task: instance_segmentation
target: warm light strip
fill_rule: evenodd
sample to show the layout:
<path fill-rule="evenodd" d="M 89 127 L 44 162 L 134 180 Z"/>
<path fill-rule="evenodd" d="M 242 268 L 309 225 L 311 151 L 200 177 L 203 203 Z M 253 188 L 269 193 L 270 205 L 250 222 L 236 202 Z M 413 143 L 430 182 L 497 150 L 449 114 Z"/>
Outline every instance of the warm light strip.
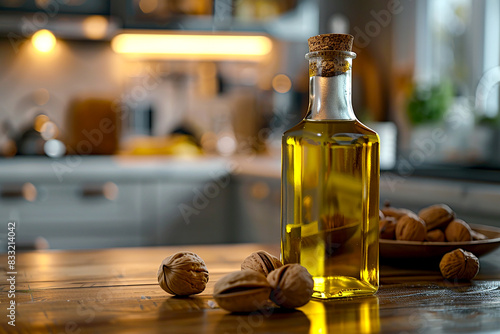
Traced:
<path fill-rule="evenodd" d="M 190 58 L 195 57 L 217 59 L 232 59 L 258 57 L 266 56 L 272 50 L 272 43 L 271 39 L 265 36 L 235 35 L 205 35 L 171 34 L 154 34 L 124 33 L 114 37 L 111 43 L 112 49 L 118 53 L 142 56 L 164 56 L 167 58 L 175 58 L 182 59 L 183 56 Z"/>

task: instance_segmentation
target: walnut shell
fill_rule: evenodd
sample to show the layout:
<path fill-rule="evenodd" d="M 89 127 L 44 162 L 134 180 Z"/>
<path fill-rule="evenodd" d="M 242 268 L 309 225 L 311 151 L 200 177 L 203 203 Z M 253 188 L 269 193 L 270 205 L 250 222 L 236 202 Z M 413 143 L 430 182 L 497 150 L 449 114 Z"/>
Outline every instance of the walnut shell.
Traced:
<path fill-rule="evenodd" d="M 440 270 L 444 278 L 448 279 L 467 280 L 471 280 L 478 274 L 480 266 L 478 258 L 473 254 L 462 249 L 457 249 L 444 255 L 440 263 Z"/>
<path fill-rule="evenodd" d="M 428 231 L 433 230 L 437 228 L 445 228 L 455 218 L 455 214 L 453 210 L 448 206 L 444 204 L 437 204 L 425 208 L 419 211 L 418 216 L 425 221 Z"/>
<path fill-rule="evenodd" d="M 420 218 L 414 214 L 410 214 L 403 216 L 397 221 L 396 228 L 396 240 L 417 241 L 424 241 L 426 237 L 426 229 L 425 222 Z"/>
<path fill-rule="evenodd" d="M 394 217 L 389 216 L 384 218 L 384 219 L 379 221 L 379 228 L 380 238 L 385 239 L 395 239 L 395 232 L 397 221 Z"/>
<path fill-rule="evenodd" d="M 270 296 L 271 300 L 281 307 L 288 308 L 294 308 L 302 306 L 309 302 L 312 297 L 314 282 L 307 269 L 299 264 L 287 264 L 275 270 L 268 275 L 267 279 L 273 289 Z"/>
<path fill-rule="evenodd" d="M 265 251 L 261 250 L 256 252 L 255 252 L 250 255 L 242 262 L 241 267 L 242 270 L 247 269 L 254 270 L 262 274 L 267 277 L 270 272 L 282 266 L 283 265 L 279 259 Z"/>
<path fill-rule="evenodd" d="M 230 273 L 218 280 L 214 287 L 214 298 L 220 307 L 231 312 L 252 312 L 262 308 L 267 304 L 271 292 L 271 288 L 265 276 L 256 271 L 248 269 Z"/>
<path fill-rule="evenodd" d="M 168 293 L 175 295 L 183 296 L 201 293 L 206 287 L 209 277 L 208 271 L 204 262 L 197 254 L 190 252 L 178 252 L 164 259 L 160 266 L 157 274 L 160 287 Z"/>
<path fill-rule="evenodd" d="M 435 230 L 428 231 L 426 235 L 426 241 L 435 242 L 444 242 L 445 240 L 445 236 L 443 232 L 439 229 L 433 229 Z"/>
<path fill-rule="evenodd" d="M 457 219 L 449 223 L 445 231 L 445 236 L 447 241 L 452 242 L 472 241 L 472 231 L 469 225 L 465 221 Z"/>
<path fill-rule="evenodd" d="M 385 217 L 393 217 L 397 220 L 406 215 L 415 214 L 413 211 L 406 209 L 402 208 L 398 208 L 387 206 L 382 209 L 381 210 Z"/>

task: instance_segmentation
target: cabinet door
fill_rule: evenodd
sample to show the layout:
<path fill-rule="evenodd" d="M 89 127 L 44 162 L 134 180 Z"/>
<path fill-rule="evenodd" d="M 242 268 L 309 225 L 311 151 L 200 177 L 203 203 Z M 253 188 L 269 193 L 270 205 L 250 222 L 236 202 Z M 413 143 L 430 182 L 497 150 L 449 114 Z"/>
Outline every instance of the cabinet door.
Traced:
<path fill-rule="evenodd" d="M 237 234 L 237 242 L 249 242 L 279 244 L 280 240 L 280 179 L 274 178 L 254 176 L 246 176 L 242 175 L 235 178 L 235 185 L 238 211 L 235 219 L 239 222 Z"/>
<path fill-rule="evenodd" d="M 207 178 L 203 181 L 175 180 L 177 181 L 163 182 L 158 185 L 158 194 L 156 227 L 156 244 L 161 245 L 224 243 L 234 241 L 234 225 L 231 221 L 232 214 L 231 189 L 228 182 L 218 182 L 214 179 Z"/>
<path fill-rule="evenodd" d="M 0 217 L 2 221 L 13 220 L 17 221 L 16 241 L 20 247 L 33 247 L 36 239 L 41 237 L 48 241 L 50 248 L 93 248 L 140 245 L 141 238 L 140 223 L 140 183 L 116 183 L 102 180 L 96 181 L 53 183 L 43 183 L 3 184 L 1 190 L 2 196 L 0 202 Z"/>

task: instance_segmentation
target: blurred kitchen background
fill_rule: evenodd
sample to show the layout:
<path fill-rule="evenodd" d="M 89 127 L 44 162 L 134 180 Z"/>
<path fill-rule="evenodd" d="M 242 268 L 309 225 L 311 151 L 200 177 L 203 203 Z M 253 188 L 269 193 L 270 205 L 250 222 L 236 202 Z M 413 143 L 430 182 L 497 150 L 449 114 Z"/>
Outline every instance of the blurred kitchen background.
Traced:
<path fill-rule="evenodd" d="M 381 201 L 417 210 L 429 204 L 447 203 L 467 222 L 500 226 L 500 93 L 500 2 L 496 0 L 351 0 L 0 0 L 0 222 L 0 246 L 7 243 L 7 221 L 17 221 L 16 242 L 19 249 L 88 248 L 206 243 L 279 242 L 280 160 L 280 135 L 304 116 L 308 101 L 307 38 L 320 33 L 350 33 L 354 35 L 353 102 L 357 116 L 381 135 Z"/>

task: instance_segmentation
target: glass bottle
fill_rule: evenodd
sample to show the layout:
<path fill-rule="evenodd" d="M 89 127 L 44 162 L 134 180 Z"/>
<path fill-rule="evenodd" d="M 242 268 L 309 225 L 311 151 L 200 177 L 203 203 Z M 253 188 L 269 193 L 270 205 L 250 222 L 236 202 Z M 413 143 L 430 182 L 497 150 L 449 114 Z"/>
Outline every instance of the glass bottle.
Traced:
<path fill-rule="evenodd" d="M 372 295 L 378 290 L 379 278 L 378 249 L 379 187 L 379 139 L 377 134 L 357 120 L 351 105 L 351 66 L 356 54 L 350 51 L 353 37 L 349 35 L 327 34 L 309 38 L 310 52 L 305 56 L 309 61 L 309 105 L 307 114 L 301 122 L 283 134 L 282 145 L 281 257 L 284 263 L 299 263 L 307 268 L 314 280 L 314 297 L 323 299 L 367 295 Z"/>

